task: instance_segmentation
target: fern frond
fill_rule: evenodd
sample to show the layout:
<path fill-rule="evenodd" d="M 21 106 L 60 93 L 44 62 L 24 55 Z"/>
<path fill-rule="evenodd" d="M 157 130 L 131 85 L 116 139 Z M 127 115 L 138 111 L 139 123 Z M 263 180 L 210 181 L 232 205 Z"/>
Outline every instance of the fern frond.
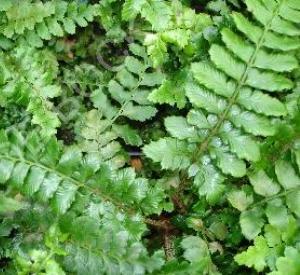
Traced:
<path fill-rule="evenodd" d="M 1 183 L 9 184 L 21 191 L 28 196 L 33 196 L 44 202 L 49 202 L 58 213 L 64 213 L 68 210 L 75 199 L 77 194 L 80 190 L 85 189 L 89 192 L 98 194 L 103 201 L 111 200 L 119 206 L 128 203 L 125 208 L 144 203 L 147 211 L 151 209 L 150 205 L 153 200 L 148 200 L 146 193 L 151 193 L 151 189 L 147 180 L 143 179 L 135 179 L 135 174 L 132 169 L 114 170 L 109 165 L 111 160 L 114 156 L 115 152 L 109 148 L 100 148 L 102 155 L 98 157 L 93 154 L 89 154 L 83 155 L 82 151 L 77 147 L 71 147 L 63 151 L 60 144 L 54 139 L 50 139 L 45 145 L 35 131 L 25 139 L 22 135 L 16 132 L 6 133 L 2 130 L 1 135 L 1 156 L 0 175 Z M 139 206 L 141 210 L 144 207 Z"/>
<path fill-rule="evenodd" d="M 282 117 L 287 115 L 286 105 L 271 93 L 285 93 L 294 87 L 294 83 L 286 73 L 298 68 L 298 62 L 293 49 L 299 48 L 299 31 L 292 18 L 282 18 L 285 8 L 297 14 L 298 10 L 289 6 L 288 1 L 276 1 L 270 0 L 266 6 L 260 0 L 248 0 L 246 4 L 256 23 L 252 23 L 241 14 L 234 12 L 232 16 L 239 32 L 233 31 L 228 28 L 223 28 L 221 32 L 223 44 L 213 44 L 209 49 L 210 61 L 193 62 L 190 70 L 194 80 L 186 84 L 186 95 L 193 107 L 187 118 L 177 117 L 177 122 L 171 117 L 166 119 L 165 125 L 171 136 L 198 147 L 190 156 L 190 160 L 183 165 L 164 164 L 164 168 L 185 170 L 190 165 L 198 167 L 199 177 L 194 168 L 191 177 L 195 176 L 195 187 L 206 185 L 207 180 L 211 180 L 211 184 L 215 186 L 215 178 L 222 179 L 222 174 L 238 177 L 246 175 L 246 162 L 257 162 L 260 158 L 260 138 L 275 135 L 275 122 L 278 121 L 277 117 Z M 148 149 L 158 144 L 167 143 L 167 138 L 145 146 L 145 153 L 155 161 L 161 162 L 160 154 L 155 155 Z M 211 178 L 207 176 L 212 173 L 202 171 L 208 163 L 214 167 L 215 176 Z M 196 118 L 191 120 L 196 114 L 199 119 L 198 124 Z M 275 46 L 280 39 L 281 47 Z M 288 41 L 286 48 L 282 41 Z M 179 134 L 178 124 L 181 126 Z M 217 181 L 222 185 L 222 180 Z M 277 50 L 272 52 L 270 48 Z"/>
<path fill-rule="evenodd" d="M 141 139 L 136 131 L 128 126 L 124 126 L 115 124 L 111 125 L 111 121 L 103 119 L 101 113 L 95 109 L 86 113 L 82 119 L 78 127 L 79 145 L 82 151 L 90 154 L 94 156 L 95 161 L 101 162 L 107 160 L 109 160 L 111 166 L 115 168 L 124 166 L 125 162 L 125 158 L 124 153 L 122 155 L 122 147 L 120 143 L 115 140 L 119 137 L 124 138 L 125 141 L 132 145 L 138 145 L 141 143 Z"/>
<path fill-rule="evenodd" d="M 300 210 L 299 206 L 300 198 L 300 167 L 299 157 L 300 155 L 298 146 L 299 138 L 298 132 L 291 136 L 293 140 L 285 140 L 288 144 L 278 149 L 283 150 L 276 155 L 276 159 L 268 159 L 268 168 L 260 164 L 254 165 L 253 170 L 249 175 L 249 179 L 252 189 L 247 187 L 239 191 L 234 190 L 229 193 L 228 198 L 231 204 L 236 208 L 241 211 L 240 220 L 241 229 L 244 236 L 250 240 L 254 239 L 254 245 L 249 247 L 247 251 L 242 252 L 236 255 L 235 259 L 237 263 L 250 267 L 254 267 L 257 271 L 261 271 L 268 267 L 274 272 L 268 274 L 281 274 L 282 270 L 281 261 L 290 261 L 289 267 L 292 273 L 295 271 L 297 275 L 299 268 L 292 255 L 297 255 L 297 244 L 299 237 L 299 226 L 296 221 L 300 215 Z M 274 265 L 269 263 L 267 260 L 270 255 L 274 255 Z M 280 247 L 286 247 L 284 251 L 274 252 Z M 252 201 L 255 196 L 256 201 Z M 271 165 L 274 160 L 274 166 Z M 245 200 L 246 197 L 251 199 Z M 266 146 L 270 146 L 267 142 Z M 261 254 L 258 258 L 257 254 Z"/>
<path fill-rule="evenodd" d="M 115 274 L 122 274 L 126 271 L 130 270 L 135 273 L 137 268 L 141 274 L 160 268 L 163 263 L 162 253 L 158 252 L 151 257 L 140 240 L 147 229 L 143 215 L 159 214 L 166 205 L 164 190 L 158 185 L 153 186 L 145 179 L 136 177 L 134 170 L 130 168 L 113 170 L 110 159 L 114 156 L 105 148 L 100 148 L 102 159 L 97 158 L 95 154 L 82 152 L 78 147 L 74 146 L 65 149 L 52 137 L 46 144 L 36 132 L 28 133 L 26 138 L 16 131 L 5 132 L 1 130 L 0 141 L 0 182 L 41 204 L 50 207 L 59 216 L 59 227 L 63 234 L 67 234 L 62 244 L 69 255 L 65 258 L 65 266 L 68 271 L 80 273 L 85 268 L 85 274 L 103 274 L 114 269 Z M 75 259 L 88 257 L 88 261 L 83 263 Z"/>
<path fill-rule="evenodd" d="M 258 49 L 257 56 L 254 62 L 254 66 L 261 69 L 265 69 L 269 70 L 282 72 L 286 71 L 290 71 L 298 67 L 298 61 L 294 56 L 287 53 L 278 53 L 274 54 L 267 51 L 263 49 Z M 229 29 L 226 28 L 222 30 L 222 38 L 227 47 L 239 58 L 245 62 L 249 62 L 253 52 L 255 51 L 254 45 L 243 40 L 241 36 L 237 35 Z"/>
<path fill-rule="evenodd" d="M 9 0 L 1 9 L 4 18 L 1 26 L 0 27 L 1 33 L 8 38 L 15 39 L 19 37 L 24 37 L 31 46 L 40 47 L 43 45 L 43 40 L 48 40 L 52 38 L 52 36 L 63 36 L 64 32 L 71 34 L 75 34 L 76 25 L 83 27 L 87 26 L 88 22 L 91 22 L 98 12 L 97 9 L 99 5 L 89 5 L 82 3 L 80 4 L 74 1 L 69 2 L 58 0 L 60 1 L 49 1 L 45 3 L 41 1 L 21 1 Z"/>
<path fill-rule="evenodd" d="M 192 10 L 184 5 L 180 1 L 144 0 L 126 0 L 123 6 L 122 15 L 123 20 L 127 21 L 134 20 L 139 15 L 147 21 L 155 32 L 150 32 L 145 34 L 144 44 L 147 48 L 147 52 L 153 62 L 153 67 L 160 67 L 170 57 L 168 53 L 168 45 L 176 45 L 181 51 L 187 49 L 187 52 L 196 52 L 198 47 L 198 35 L 205 28 L 212 25 L 212 21 L 210 17 L 203 13 L 197 14 Z M 195 40 L 194 35 L 197 37 Z"/>
<path fill-rule="evenodd" d="M 24 208 L 25 204 L 24 202 L 21 202 L 4 194 L 1 191 L 0 196 L 0 216 L 4 216 L 9 215 L 23 208 Z"/>
<path fill-rule="evenodd" d="M 156 162 L 161 162 L 162 168 L 174 170 L 187 168 L 190 164 L 190 155 L 196 147 L 190 145 L 184 141 L 179 141 L 175 139 L 169 138 L 165 138 L 158 141 L 145 146 L 144 149 L 145 154 Z"/>
<path fill-rule="evenodd" d="M 130 50 L 132 55 L 125 58 L 124 64 L 120 66 L 118 71 L 113 79 L 110 80 L 107 86 L 108 87 L 107 91 L 101 87 L 93 92 L 92 99 L 95 107 L 99 109 L 104 115 L 113 122 L 117 120 L 120 116 L 126 117 L 132 120 L 140 121 L 144 121 L 153 117 L 157 112 L 156 108 L 151 105 L 153 105 L 147 98 L 152 89 L 163 82 L 163 75 L 157 72 L 147 72 L 146 70 L 151 67 L 151 62 L 147 57 L 144 47 L 134 43 L 130 45 Z M 118 107 L 111 103 L 111 99 L 118 103 Z"/>
<path fill-rule="evenodd" d="M 130 233 L 135 233 L 142 232 L 142 228 L 139 226 L 138 219 L 135 221 L 124 220 L 120 217 L 116 219 L 111 215 L 113 214 L 107 206 L 105 208 L 97 204 L 102 215 L 102 210 L 110 211 L 110 214 L 103 218 L 103 224 L 98 223 L 89 216 L 78 217 L 71 223 L 65 225 L 74 226 L 83 226 L 81 233 L 77 230 L 73 230 L 70 235 L 70 243 L 65 247 L 68 254 L 64 261 L 65 269 L 70 272 L 89 274 L 104 274 L 108 273 L 119 274 L 146 274 L 155 270 L 159 270 L 164 263 L 162 251 L 158 251 L 150 257 L 144 246 L 133 237 Z M 82 234 L 88 232 L 93 234 L 88 234 L 94 241 L 95 245 L 82 238 Z M 132 228 L 124 228 L 125 224 Z M 117 225 L 124 223 L 124 226 Z M 99 247 L 103 248 L 102 252 Z"/>
<path fill-rule="evenodd" d="M 148 1 L 144 0 L 126 0 L 124 4 L 122 12 L 122 16 L 124 20 L 130 20 L 134 19 L 139 13 L 147 21 L 152 25 L 153 29 L 158 30 L 164 29 L 168 26 L 171 14 L 171 10 L 169 5 L 165 1 L 159 0 L 152 0 Z"/>
<path fill-rule="evenodd" d="M 184 108 L 187 102 L 185 92 L 185 88 L 187 76 L 187 72 L 183 70 L 183 71 L 180 72 L 173 75 L 167 79 L 165 79 L 160 87 L 154 90 L 149 94 L 148 99 L 153 102 L 156 103 L 162 104 L 166 103 L 172 106 L 176 105 L 179 109 Z"/>
<path fill-rule="evenodd" d="M 296 37 L 283 35 L 276 32 L 266 32 L 264 35 L 264 40 L 260 41 L 261 46 L 264 46 L 271 49 L 284 51 L 289 51 L 297 49 L 300 47 L 300 43 L 298 38 Z M 263 33 L 263 28 L 249 21 L 246 17 L 239 13 L 233 13 L 232 16 L 238 30 L 245 34 L 253 43 L 258 44 Z"/>
<path fill-rule="evenodd" d="M 6 106 L 10 104 L 16 104 L 25 106 L 28 112 L 32 114 L 32 123 L 41 126 L 43 135 L 48 136 L 53 135 L 60 124 L 57 113 L 53 109 L 53 104 L 50 100 L 61 95 L 61 88 L 55 81 L 58 74 L 58 63 L 54 55 L 49 50 L 37 50 L 22 44 L 21 44 L 10 52 L 10 59 L 3 52 L 1 60 L 4 67 L 6 68 L 2 85 L 1 105 Z"/>

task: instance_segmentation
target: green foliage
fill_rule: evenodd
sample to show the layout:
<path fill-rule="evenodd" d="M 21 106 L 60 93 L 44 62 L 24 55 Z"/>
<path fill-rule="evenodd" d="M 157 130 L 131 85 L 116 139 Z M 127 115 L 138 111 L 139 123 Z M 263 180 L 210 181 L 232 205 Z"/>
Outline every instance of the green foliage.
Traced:
<path fill-rule="evenodd" d="M 139 209 L 147 212 L 151 207 L 152 199 L 146 199 L 147 193 L 151 193 L 149 184 L 147 180 L 140 178 L 135 180 L 135 174 L 133 170 L 129 168 L 116 171 L 112 170 L 113 166 L 108 164 L 113 161 L 115 151 L 107 148 L 99 148 L 101 155 L 89 154 L 83 155 L 82 151 L 77 146 L 72 146 L 63 151 L 60 144 L 54 139 L 50 139 L 45 145 L 36 132 L 28 133 L 26 139 L 21 135 L 16 132 L 7 133 L 1 132 L 1 157 L 0 182 L 3 184 L 9 184 L 23 193 L 28 196 L 34 196 L 39 200 L 43 202 L 49 202 L 57 213 L 64 213 L 69 209 L 76 198 L 77 192 L 85 188 L 89 190 L 88 196 L 92 195 L 93 191 L 101 197 L 102 193 L 104 197 L 102 199 L 106 200 L 110 197 L 120 196 L 122 203 L 126 203 L 126 198 L 128 198 L 128 204 L 137 205 Z M 103 191 L 99 185 L 99 179 L 103 180 Z M 146 202 L 144 210 L 142 205 L 138 204 Z M 153 212 L 160 212 L 159 208 Z M 154 193 L 160 190 L 153 190 Z M 159 206 L 156 201 L 155 206 Z"/>
<path fill-rule="evenodd" d="M 42 275 L 85 274 L 90 275 L 141 274 L 197 275 L 242 274 L 300 275 L 300 113 L 299 109 L 300 89 L 300 10 L 298 0 L 213 0 L 209 1 L 129 0 L 2 0 L 0 4 L 0 274 Z"/>
<path fill-rule="evenodd" d="M 50 40 L 52 36 L 62 37 L 65 33 L 74 34 L 76 30 L 76 25 L 83 27 L 87 26 L 88 22 L 92 21 L 94 16 L 97 15 L 98 5 L 92 5 L 80 4 L 75 1 L 49 1 L 45 3 L 41 1 L 34 1 L 28 0 L 24 1 L 12 0 L 4 1 L 5 4 L 1 6 L 0 10 L 2 19 L 1 34 L 7 38 L 18 39 L 21 35 L 31 46 L 40 47 L 43 45 L 43 40 Z"/>
<path fill-rule="evenodd" d="M 107 87 L 100 86 L 100 87 L 92 92 L 92 100 L 95 107 L 101 110 L 106 117 L 111 120 L 111 124 L 121 116 L 124 116 L 132 120 L 140 121 L 142 122 L 153 117 L 157 111 L 155 107 L 151 106 L 151 102 L 148 101 L 149 89 L 160 84 L 163 79 L 162 75 L 156 72 L 150 73 L 145 71 L 150 68 L 151 64 L 143 47 L 137 44 L 130 44 L 129 48 L 133 55 L 125 57 L 124 64 L 119 67 L 115 76 L 107 83 Z M 117 108 L 111 103 L 111 99 L 117 102 L 119 106 Z M 104 91 L 106 87 L 108 91 Z"/>
<path fill-rule="evenodd" d="M 162 163 L 162 168 L 179 169 L 186 169 L 189 165 L 192 171 L 189 176 L 195 176 L 194 185 L 198 187 L 209 184 L 222 184 L 226 175 L 240 178 L 246 175 L 246 162 L 257 162 L 260 158 L 260 137 L 266 137 L 275 135 L 275 124 L 278 117 L 283 117 L 287 115 L 287 111 L 283 102 L 271 95 L 274 91 L 283 93 L 293 88 L 294 84 L 284 73 L 297 68 L 298 62 L 293 51 L 289 52 L 286 48 L 281 52 L 273 53 L 264 46 L 271 47 L 263 44 L 269 34 L 281 36 L 284 41 L 287 32 L 296 39 L 298 34 L 293 24 L 287 21 L 283 23 L 279 15 L 288 4 L 274 1 L 269 9 L 265 7 L 258 9 L 255 3 L 260 1 L 246 1 L 248 9 L 252 12 L 255 19 L 261 22 L 261 27 L 256 26 L 257 39 L 253 39 L 253 32 L 249 30 L 254 23 L 247 21 L 248 25 L 239 26 L 241 20 L 248 20 L 240 13 L 235 13 L 231 16 L 239 33 L 225 27 L 220 31 L 222 43 L 213 43 L 209 50 L 210 61 L 193 62 L 189 70 L 193 78 L 185 82 L 186 95 L 193 107 L 185 117 L 168 117 L 165 122 L 166 129 L 173 138 L 174 144 L 178 138 L 183 145 L 185 140 L 196 148 L 190 154 L 190 160 L 181 156 L 182 144 L 177 152 L 178 156 L 174 157 L 174 152 L 171 158 L 174 162 Z M 154 154 L 152 148 L 159 144 L 168 143 L 170 139 L 159 141 L 146 146 L 144 152 L 155 161 L 163 161 L 160 157 Z M 280 30 L 287 27 L 290 32 Z M 247 37 L 253 43 L 245 42 Z M 261 9 L 265 14 L 261 19 Z M 177 158 L 183 160 L 178 165 Z M 181 125 L 180 132 L 175 130 Z M 280 28 L 280 22 L 285 26 Z M 172 119 L 173 123 L 167 123 Z M 282 49 L 272 47 L 278 50 Z"/>
<path fill-rule="evenodd" d="M 0 193 L 0 215 L 6 215 L 10 213 L 12 213 L 19 210 L 23 208 L 23 204 L 15 199 L 8 197 L 3 194 Z"/>
<path fill-rule="evenodd" d="M 243 252 L 235 257 L 236 261 L 240 264 L 243 264 L 249 267 L 253 267 L 259 272 L 263 270 L 266 265 L 266 259 L 268 255 L 269 249 L 267 243 L 267 242 L 263 237 L 259 236 L 254 241 L 254 245 L 253 247 L 249 247 L 247 251 Z"/>
<path fill-rule="evenodd" d="M 58 63 L 55 56 L 51 52 L 46 49 L 42 50 L 37 50 L 24 44 L 20 44 L 8 53 L 2 53 L 1 56 L 3 75 L 1 86 L 2 91 L 0 100 L 2 106 L 6 107 L 13 102 L 14 103 L 26 107 L 28 112 L 32 113 L 32 123 L 41 126 L 43 135 L 48 136 L 53 135 L 60 124 L 57 114 L 52 111 L 53 107 L 53 103 L 49 100 L 60 95 L 61 91 L 60 87 L 56 82 L 56 78 L 58 74 Z M 9 53 L 9 59 L 7 56 Z"/>
<path fill-rule="evenodd" d="M 148 215 L 154 213 L 160 213 L 164 207 L 164 198 L 163 189 L 158 186 L 152 187 L 146 179 L 136 178 L 133 170 L 129 168 L 121 170 L 112 170 L 112 165 L 109 165 L 114 152 L 110 152 L 107 148 L 102 149 L 103 155 L 101 156 L 90 153 L 84 155 L 77 147 L 73 146 L 63 151 L 62 147 L 55 139 L 51 139 L 44 145 L 36 132 L 29 133 L 26 139 L 16 132 L 9 133 L 1 132 L 1 153 L 0 176 L 1 184 L 7 184 L 15 190 L 43 204 L 48 204 L 60 217 L 60 227 L 64 234 L 69 234 L 69 238 L 64 243 L 66 252 L 68 256 L 65 263 L 67 270 L 72 270 L 79 273 L 86 267 L 76 261 L 76 257 L 85 258 L 88 249 L 97 249 L 95 255 L 91 254 L 91 268 L 87 274 L 95 274 L 94 265 L 102 266 L 101 270 L 122 270 L 127 258 L 133 264 L 132 268 L 152 269 L 156 267 L 152 264 L 147 268 L 147 261 L 158 261 L 157 265 L 161 266 L 160 254 L 148 259 L 147 252 L 139 240 L 146 229 L 142 222 L 142 213 Z M 105 254 L 101 256 L 99 249 L 102 245 L 103 252 L 108 249 L 111 259 L 108 263 Z M 87 238 L 100 238 L 93 245 Z M 146 265 L 139 267 L 142 258 Z M 84 208 L 75 210 L 83 203 Z M 73 266 L 73 261 L 77 262 L 78 266 Z M 116 236 L 115 240 L 108 236 Z M 11 202 L 6 199 L 6 203 Z"/>
<path fill-rule="evenodd" d="M 277 252 L 285 247 L 285 253 L 298 253 L 296 249 L 300 231 L 297 222 L 299 215 L 299 195 L 300 189 L 299 176 L 299 164 L 298 159 L 299 143 L 298 139 L 299 129 L 298 119 L 296 119 L 293 127 L 289 126 L 285 126 L 289 132 L 291 140 L 288 147 L 282 144 L 285 148 L 276 158 L 268 160 L 268 164 L 262 161 L 254 166 L 249 176 L 250 183 L 253 188 L 248 195 L 252 197 L 257 196 L 257 201 L 250 200 L 245 207 L 237 207 L 243 203 L 244 198 L 231 194 L 230 196 L 235 198 L 235 205 L 230 197 L 229 200 L 233 205 L 241 211 L 240 221 L 242 233 L 249 239 L 254 239 L 254 246 L 236 256 L 235 259 L 238 263 L 253 267 L 258 271 L 261 271 L 268 267 L 272 270 L 272 274 L 280 274 L 281 264 L 284 256 Z M 291 256 L 291 274 L 297 274 L 297 263 L 292 262 L 293 256 Z M 267 260 L 271 257 L 273 258 L 272 262 Z M 276 142 L 280 143 L 278 139 Z"/>

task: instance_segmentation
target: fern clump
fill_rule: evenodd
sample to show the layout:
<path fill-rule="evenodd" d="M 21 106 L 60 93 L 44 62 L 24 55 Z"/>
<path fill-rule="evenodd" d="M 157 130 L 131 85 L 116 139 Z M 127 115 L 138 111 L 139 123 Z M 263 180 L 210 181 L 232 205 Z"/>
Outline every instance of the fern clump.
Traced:
<path fill-rule="evenodd" d="M 298 275 L 300 251 L 300 113 L 299 109 L 300 77 L 300 4 L 298 0 L 214 0 L 208 1 L 122 0 L 1 0 L 0 8 L 0 274 L 90 275 L 141 274 L 245 274 Z"/>

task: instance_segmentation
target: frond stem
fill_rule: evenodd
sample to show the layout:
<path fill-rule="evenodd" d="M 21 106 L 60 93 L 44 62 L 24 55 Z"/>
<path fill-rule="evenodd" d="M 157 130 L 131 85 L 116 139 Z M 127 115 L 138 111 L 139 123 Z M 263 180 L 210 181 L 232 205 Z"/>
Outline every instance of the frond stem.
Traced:
<path fill-rule="evenodd" d="M 263 199 L 249 206 L 247 209 L 248 210 L 252 209 L 258 206 L 263 205 L 268 202 L 277 198 L 283 197 L 288 195 L 289 194 L 297 191 L 300 190 L 300 186 L 298 186 L 293 188 L 292 188 L 288 190 L 285 190 L 279 193 L 269 197 Z"/>

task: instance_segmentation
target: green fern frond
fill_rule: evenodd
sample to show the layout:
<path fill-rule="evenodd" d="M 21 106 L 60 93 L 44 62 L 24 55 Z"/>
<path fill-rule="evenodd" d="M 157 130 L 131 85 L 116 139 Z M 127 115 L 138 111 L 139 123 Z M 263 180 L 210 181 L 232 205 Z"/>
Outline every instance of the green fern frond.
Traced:
<path fill-rule="evenodd" d="M 298 274 L 299 266 L 294 259 L 298 252 L 297 248 L 297 244 L 299 236 L 299 226 L 296 222 L 300 215 L 300 210 L 299 206 L 300 198 L 300 175 L 299 130 L 299 124 L 296 124 L 283 141 L 276 139 L 272 146 L 267 139 L 265 146 L 268 147 L 273 146 L 273 151 L 277 149 L 277 154 L 273 157 L 265 153 L 264 157 L 268 158 L 266 165 L 264 162 L 254 165 L 252 170 L 248 177 L 252 188 L 246 187 L 239 191 L 233 189 L 228 195 L 228 199 L 233 206 L 241 211 L 240 220 L 241 229 L 244 236 L 250 240 L 254 239 L 254 245 L 249 247 L 247 251 L 242 252 L 236 255 L 235 259 L 237 263 L 250 267 L 254 267 L 257 271 L 261 271 L 268 267 L 273 271 L 268 274 L 281 274 L 282 270 L 282 262 L 290 261 L 289 267 L 291 274 Z M 275 255 L 274 261 L 274 265 L 267 261 L 271 255 Z M 278 248 L 283 246 L 287 247 L 279 253 L 275 252 Z M 291 123 L 284 127 L 291 128 Z M 283 134 L 282 128 L 279 135 Z M 284 145 L 278 144 L 284 141 Z"/>
<path fill-rule="evenodd" d="M 176 105 L 180 109 L 184 108 L 187 102 L 186 96 L 185 93 L 185 87 L 187 80 L 187 73 L 184 69 L 182 72 L 176 73 L 167 79 L 164 80 L 162 84 L 159 88 L 155 89 L 149 94 L 148 99 L 153 102 L 156 103 L 162 104 L 166 103 L 172 106 Z"/>
<path fill-rule="evenodd" d="M 84 153 L 75 146 L 63 150 L 62 145 L 52 138 L 45 144 L 36 132 L 29 133 L 26 138 L 14 131 L 8 132 L 1 131 L 0 140 L 0 182 L 46 206 L 50 206 L 53 211 L 59 216 L 59 226 L 61 231 L 65 236 L 61 245 L 67 253 L 64 262 L 67 271 L 80 273 L 84 270 L 85 274 L 104 274 L 113 270 L 115 275 L 130 272 L 142 274 L 160 268 L 163 263 L 162 252 L 157 252 L 151 257 L 140 240 L 147 229 L 144 217 L 153 214 L 159 214 L 165 206 L 165 197 L 164 190 L 158 185 L 153 186 L 145 179 L 136 177 L 134 170 L 130 168 L 113 170 L 110 164 L 111 154 L 107 154 L 107 148 L 101 149 L 102 155 L 101 160 L 91 153 Z M 85 207 L 79 207 L 83 203 Z"/>
<path fill-rule="evenodd" d="M 79 143 L 82 151 L 94 155 L 95 161 L 97 158 L 99 162 L 109 160 L 111 166 L 116 168 L 124 166 L 125 162 L 125 158 L 121 151 L 122 151 L 122 147 L 119 142 L 115 141 L 118 137 L 122 136 L 126 140 L 130 139 L 131 130 L 133 131 L 131 140 L 138 142 L 141 142 L 139 135 L 132 129 L 128 127 L 128 132 L 120 125 L 115 124 L 111 125 L 110 121 L 103 119 L 101 113 L 96 110 L 91 110 L 85 114 L 82 120 L 78 130 L 79 131 L 78 135 L 80 138 Z"/>
<path fill-rule="evenodd" d="M 32 123 L 41 126 L 43 135 L 48 136 L 53 135 L 60 124 L 57 113 L 53 109 L 53 104 L 50 100 L 61 95 L 61 88 L 55 81 L 58 74 L 58 63 L 55 56 L 49 50 L 38 50 L 21 44 L 10 52 L 10 58 L 6 58 L 6 53 L 2 53 L 1 58 L 2 66 L 5 66 L 4 77 L 2 84 L 1 106 L 6 106 L 10 104 L 16 104 L 25 106 L 28 112 L 32 114 Z"/>
<path fill-rule="evenodd" d="M 28 0 L 24 1 L 8 0 L 1 9 L 4 19 L 0 27 L 1 33 L 8 38 L 16 39 L 20 36 L 25 38 L 30 45 L 36 47 L 41 47 L 43 44 L 43 40 L 48 40 L 52 38 L 52 36 L 63 36 L 64 32 L 71 34 L 75 34 L 76 25 L 83 27 L 87 26 L 88 22 L 91 22 L 98 12 L 98 5 L 88 5 L 83 3 L 79 4 L 75 1 L 68 2 L 59 0 L 60 1 L 50 1 L 45 3 L 38 1 L 33 2 Z"/>
<path fill-rule="evenodd" d="M 235 12 L 232 16 L 239 32 L 225 28 L 221 30 L 223 44 L 213 44 L 209 50 L 210 60 L 192 63 L 190 70 L 194 80 L 186 84 L 186 95 L 193 107 L 187 117 L 167 118 L 165 124 L 167 131 L 174 137 L 194 145 L 198 148 L 190 154 L 189 161 L 181 162 L 186 165 L 174 164 L 181 155 L 181 151 L 175 152 L 167 166 L 165 162 L 162 168 L 184 170 L 189 166 L 193 167 L 190 177 L 195 176 L 195 187 L 204 186 L 210 182 L 214 186 L 216 177 L 218 183 L 222 185 L 222 174 L 238 177 L 246 176 L 246 162 L 257 162 L 260 158 L 260 138 L 275 135 L 275 123 L 279 118 L 287 115 L 286 105 L 271 93 L 285 93 L 294 87 L 294 83 L 286 74 L 299 66 L 293 49 L 299 48 L 299 30 L 295 24 L 295 19 L 281 17 L 286 9 L 297 14 L 298 10 L 290 6 L 288 1 L 268 1 L 268 6 L 257 0 L 248 0 L 246 4 L 256 23 L 252 23 L 241 14 Z M 167 138 L 146 146 L 144 152 L 156 162 L 162 162 L 159 149 L 154 155 L 155 146 L 169 142 Z M 275 47 L 277 41 L 274 37 L 280 38 L 280 42 L 289 40 L 289 47 Z M 213 173 L 206 171 L 210 165 L 215 167 Z M 272 52 L 270 48 L 277 50 Z"/>
<path fill-rule="evenodd" d="M 126 0 L 123 7 L 122 12 L 122 16 L 124 20 L 133 20 L 139 14 L 152 25 L 153 29 L 157 30 L 164 29 L 168 26 L 171 14 L 171 10 L 169 5 L 165 1 L 159 0 L 152 0 L 148 1 L 144 0 Z"/>
<path fill-rule="evenodd" d="M 59 213 L 65 213 L 76 199 L 77 194 L 84 190 L 88 192 L 89 196 L 96 193 L 102 201 L 111 201 L 120 207 L 124 204 L 125 209 L 135 207 L 142 210 L 144 203 L 146 212 L 150 211 L 159 212 L 160 204 L 156 202 L 154 208 L 151 207 L 155 197 L 153 199 L 147 198 L 148 194 L 154 194 L 156 191 L 163 192 L 159 186 L 152 188 L 147 180 L 135 178 L 135 174 L 133 170 L 129 168 L 121 170 L 113 170 L 109 164 L 114 155 L 114 151 L 109 148 L 101 148 L 102 155 L 99 157 L 94 154 L 83 154 L 81 150 L 77 147 L 70 147 L 63 151 L 60 144 L 54 139 L 50 139 L 45 145 L 35 131 L 25 139 L 22 135 L 16 132 L 6 133 L 2 130 L 1 135 L 1 159 L 0 180 L 2 184 L 8 184 L 27 195 L 31 197 L 33 196 L 41 201 L 50 203 L 55 211 Z M 157 196 L 161 197 L 158 192 Z"/>
<path fill-rule="evenodd" d="M 122 213 L 111 204 L 107 202 L 92 202 L 87 205 L 87 211 L 82 215 L 77 215 L 73 212 L 63 217 L 60 221 L 60 227 L 63 233 L 67 233 L 69 236 L 65 245 L 67 255 L 64 260 L 64 265 L 67 271 L 71 272 L 89 274 L 103 274 L 107 273 L 122 274 L 133 274 L 137 273 L 144 274 L 160 268 L 164 263 L 162 251 L 158 251 L 150 256 L 141 241 L 141 237 L 146 231 L 146 227 L 143 223 L 142 217 L 138 215 L 127 216 Z"/>
<path fill-rule="evenodd" d="M 131 44 L 129 48 L 132 54 L 132 55 L 126 57 L 124 63 L 119 68 L 114 78 L 110 80 L 107 86 L 108 87 L 107 91 L 102 87 L 92 92 L 92 99 L 95 107 L 99 109 L 105 116 L 113 122 L 117 120 L 121 116 L 129 118 L 131 120 L 142 121 L 142 122 L 153 117 L 157 112 L 156 108 L 151 105 L 153 105 L 147 98 L 152 89 L 158 85 L 163 81 L 164 76 L 157 72 L 147 72 L 147 69 L 151 67 L 151 62 L 147 57 L 146 53 L 143 47 L 138 44 Z M 114 106 L 111 101 L 111 99 L 118 103 L 118 106 Z"/>
<path fill-rule="evenodd" d="M 196 53 L 199 40 L 193 36 L 199 36 L 199 32 L 201 32 L 207 27 L 212 25 L 212 21 L 210 17 L 203 13 L 197 14 L 192 10 L 184 5 L 180 1 L 144 0 L 129 0 L 124 3 L 122 11 L 122 18 L 126 21 L 134 20 L 139 15 L 147 21 L 155 32 L 149 32 L 145 33 L 144 45 L 147 47 L 147 52 L 153 62 L 154 67 L 159 67 L 169 58 L 168 49 L 168 45 L 175 45 L 181 50 L 187 50 L 192 56 L 192 53 Z"/>
<path fill-rule="evenodd" d="M 26 204 L 13 198 L 9 197 L 1 192 L 0 195 L 0 216 L 7 215 L 8 215 L 17 211 L 25 207 Z"/>

